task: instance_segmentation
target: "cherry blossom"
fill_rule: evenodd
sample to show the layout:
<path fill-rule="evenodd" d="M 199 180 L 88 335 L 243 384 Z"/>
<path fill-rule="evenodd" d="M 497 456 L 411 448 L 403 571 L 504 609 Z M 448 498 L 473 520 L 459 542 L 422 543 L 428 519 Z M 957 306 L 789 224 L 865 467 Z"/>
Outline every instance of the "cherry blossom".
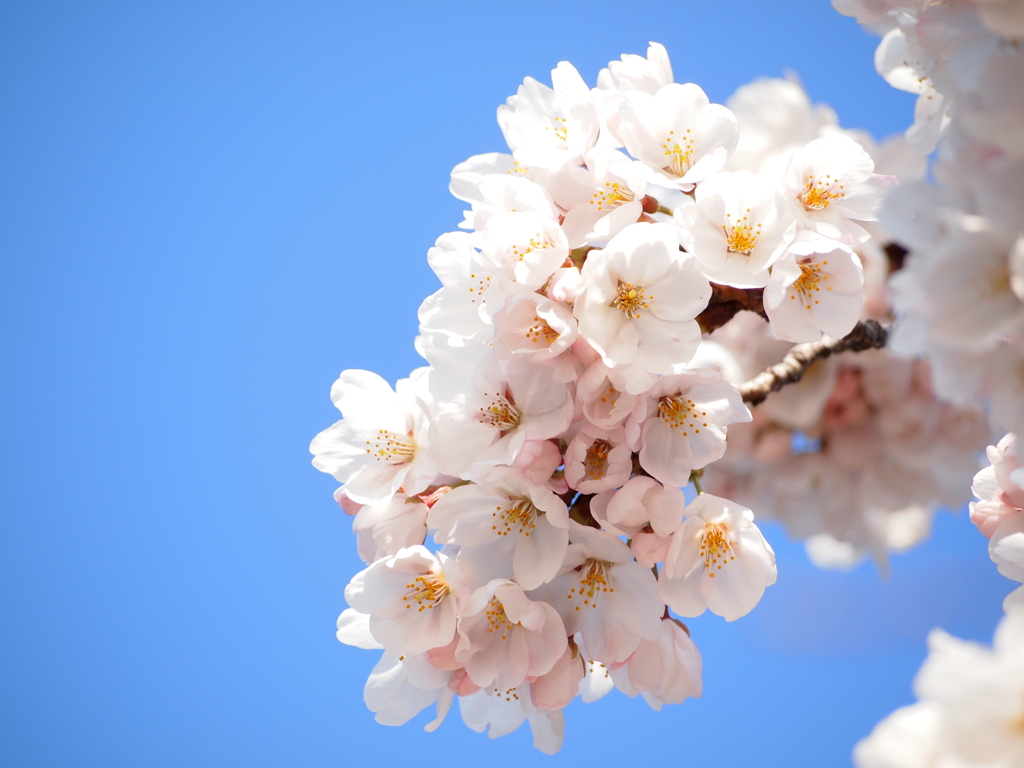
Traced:
<path fill-rule="evenodd" d="M 841 338 L 851 331 L 859 319 L 863 304 L 863 270 L 859 260 L 850 248 L 838 242 L 810 235 L 791 244 L 781 259 L 774 265 L 764 293 L 764 305 L 774 332 L 789 342 L 817 342 L 824 334 L 833 338 Z"/>
<path fill-rule="evenodd" d="M 342 373 L 331 389 L 331 399 L 345 417 L 315 437 L 310 446 L 314 466 L 321 471 L 329 473 L 345 485 L 345 493 L 351 499 L 360 503 L 385 502 L 403 485 L 412 493 L 424 490 L 436 473 L 425 451 L 429 424 L 426 411 L 427 394 L 422 385 L 422 378 L 401 380 L 394 391 L 379 375 L 367 371 L 349 370 Z"/>
<path fill-rule="evenodd" d="M 505 576 L 514 577 L 525 589 L 533 589 L 552 579 L 562 566 L 568 542 L 568 516 L 565 503 L 549 489 L 529 482 L 512 469 L 496 468 L 479 477 L 479 482 L 456 487 L 435 503 L 429 513 L 428 524 L 437 530 L 434 537 L 438 542 L 461 545 L 458 558 L 473 586 L 480 586 L 491 579 Z"/>
<path fill-rule="evenodd" d="M 535 593 L 538 597 L 556 608 L 563 619 L 568 633 L 573 634 L 579 632 L 588 652 L 605 663 L 625 661 L 643 638 L 653 639 L 657 634 L 664 605 L 655 594 L 653 574 L 635 562 L 628 547 L 613 535 L 570 521 L 570 546 L 560 575 Z"/>
<path fill-rule="evenodd" d="M 775 554 L 753 522 L 753 514 L 750 510 L 718 497 L 701 493 L 686 509 L 687 518 L 675 533 L 659 582 L 659 595 L 673 611 L 683 616 L 698 616 L 707 608 L 729 621 L 745 616 L 759 601 L 766 587 L 776 582 Z"/>
<path fill-rule="evenodd" d="M 457 594 L 466 589 L 457 562 L 443 554 L 435 555 L 424 547 L 417 545 L 399 551 L 396 555 L 379 560 L 354 576 L 345 591 L 345 598 L 356 611 L 370 615 L 369 628 L 374 638 L 393 653 L 416 654 L 447 644 L 456 632 Z"/>
<path fill-rule="evenodd" d="M 643 423 L 639 453 L 640 464 L 654 477 L 666 484 L 687 485 L 691 470 L 700 469 L 723 456 L 726 445 L 726 426 L 732 423 L 749 421 L 752 417 L 735 388 L 714 371 L 692 370 L 681 374 L 661 377 L 648 394 L 647 417 Z"/>
<path fill-rule="evenodd" d="M 580 333 L 610 367 L 635 363 L 650 373 L 672 373 L 684 366 L 694 354 L 700 338 L 699 328 L 694 318 L 705 307 L 710 296 L 710 285 L 698 275 L 692 260 L 678 252 L 678 240 L 671 228 L 661 224 L 638 224 L 626 228 L 610 241 L 603 250 L 590 253 L 582 271 L 584 288 L 574 309 L 580 325 Z"/>
<path fill-rule="evenodd" d="M 498 108 L 498 123 L 516 159 L 525 164 L 548 169 L 565 161 L 576 164 L 582 161 L 583 154 L 596 143 L 599 127 L 597 109 L 590 91 L 575 68 L 567 62 L 561 62 L 552 72 L 553 89 L 531 78 L 526 78 L 515 96 L 509 97 L 505 105 Z"/>
<path fill-rule="evenodd" d="M 768 177 L 743 171 L 718 173 L 700 185 L 695 194 L 695 204 L 682 206 L 674 212 L 681 245 L 697 259 L 701 273 L 714 282 L 742 288 L 763 287 L 769 279 L 768 268 L 779 259 L 796 232 L 796 209 Z"/>
<path fill-rule="evenodd" d="M 496 579 L 476 590 L 460 608 L 458 631 L 460 638 L 454 657 L 465 664 L 467 673 L 474 683 L 482 688 L 512 689 L 517 687 L 529 677 L 535 678 L 550 672 L 567 647 L 566 631 L 558 614 L 550 604 L 527 599 L 521 586 L 510 580 Z"/>
<path fill-rule="evenodd" d="M 694 84 L 668 83 L 652 94 L 637 90 L 629 91 L 619 108 L 618 138 L 632 156 L 649 166 L 663 185 L 687 189 L 722 169 L 736 146 L 738 135 L 737 121 L 730 111 L 722 105 L 711 104 L 703 90 Z"/>

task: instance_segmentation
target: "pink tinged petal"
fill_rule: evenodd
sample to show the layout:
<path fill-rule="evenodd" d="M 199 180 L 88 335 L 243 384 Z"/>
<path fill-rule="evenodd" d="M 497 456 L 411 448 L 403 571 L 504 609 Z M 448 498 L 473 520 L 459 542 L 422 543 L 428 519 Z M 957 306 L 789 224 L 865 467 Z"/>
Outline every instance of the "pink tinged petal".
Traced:
<path fill-rule="evenodd" d="M 664 610 L 664 603 L 656 597 L 656 580 L 650 570 L 643 567 L 634 561 L 614 565 L 610 570 L 610 582 L 615 590 L 602 595 L 602 600 L 607 599 L 611 610 L 615 615 L 618 621 L 641 637 L 651 639 L 657 635 Z"/>
<path fill-rule="evenodd" d="M 649 309 L 655 316 L 665 321 L 680 322 L 694 319 L 706 308 L 711 295 L 710 283 L 697 270 L 693 259 L 688 258 L 674 265 L 660 278 L 648 286 L 648 292 L 653 294 Z"/>
<path fill-rule="evenodd" d="M 663 572 L 659 577 L 658 590 L 658 597 L 675 613 L 684 617 L 695 617 L 704 613 L 707 608 L 707 602 L 701 589 L 702 569 L 697 569 L 680 578 L 667 578 Z"/>
<path fill-rule="evenodd" d="M 364 688 L 364 701 L 368 709 L 375 713 L 375 720 L 380 724 L 397 726 L 405 724 L 437 699 L 437 692 L 422 690 L 410 684 L 403 663 L 393 654 L 385 653 L 372 671 Z"/>
<path fill-rule="evenodd" d="M 614 664 L 625 660 L 633 653 L 642 638 L 623 623 L 612 613 L 595 609 L 587 611 L 584 615 L 584 623 L 580 633 L 589 653 L 596 659 L 608 664 Z"/>
<path fill-rule="evenodd" d="M 1016 581 L 1024 582 L 1024 511 L 1007 517 L 1000 524 L 991 537 L 989 545 L 989 553 L 1001 574 Z"/>
<path fill-rule="evenodd" d="M 667 555 L 671 542 L 671 538 L 661 536 L 656 533 L 646 533 L 640 532 L 633 536 L 631 543 L 631 548 L 638 562 L 645 568 L 652 568 L 655 564 L 663 562 Z"/>
<path fill-rule="evenodd" d="M 578 317 L 581 335 L 599 352 L 609 366 L 631 364 L 637 356 L 638 333 L 632 321 L 620 310 L 612 306 L 591 304 L 588 296 Z"/>
<path fill-rule="evenodd" d="M 383 649 L 382 645 L 372 637 L 369 627 L 369 616 L 356 612 L 353 608 L 348 608 L 338 617 L 336 638 L 342 643 L 363 649 L 371 650 L 376 649 Z"/>
<path fill-rule="evenodd" d="M 534 706 L 541 710 L 551 710 L 560 709 L 568 705 L 580 690 L 580 682 L 584 679 L 585 667 L 582 656 L 574 646 L 567 646 L 561 657 L 557 660 L 551 670 L 538 678 L 530 684 L 531 699 Z"/>
<path fill-rule="evenodd" d="M 568 544 L 568 533 L 566 529 L 553 526 L 545 516 L 537 519 L 535 528 L 529 537 L 521 537 L 517 544 L 513 557 L 513 570 L 517 581 L 527 590 L 535 589 L 554 578 L 562 564 Z"/>
<path fill-rule="evenodd" d="M 435 538 L 436 542 L 473 546 L 493 541 L 495 534 L 494 521 L 497 508 L 509 504 L 509 497 L 498 489 L 485 485 L 471 484 L 452 489 L 449 493 L 439 499 L 430 509 L 427 520 L 430 528 L 436 529 Z"/>
<path fill-rule="evenodd" d="M 642 312 L 634 321 L 638 339 L 638 348 L 635 360 L 643 369 L 653 373 L 667 374 L 674 373 L 691 360 L 700 343 L 701 333 L 699 325 L 693 320 L 678 322 L 666 321 L 649 312 Z"/>
<path fill-rule="evenodd" d="M 433 608 L 419 613 L 414 607 L 409 613 L 416 612 L 416 616 L 409 619 L 402 617 L 393 619 L 371 616 L 370 628 L 373 635 L 385 648 L 393 652 L 409 655 L 423 653 L 433 648 L 445 645 L 454 637 L 456 628 L 456 612 L 454 599 L 448 598 Z"/>
<path fill-rule="evenodd" d="M 650 491 L 644 496 L 644 503 L 650 517 L 650 523 L 655 533 L 662 537 L 667 537 L 680 527 L 683 521 L 685 506 L 685 495 L 679 487 L 674 485 L 664 485 Z"/>
<path fill-rule="evenodd" d="M 681 427 L 674 429 L 664 422 L 659 416 L 655 415 L 647 420 L 642 429 L 639 459 L 641 466 L 653 476 L 664 484 L 680 487 L 687 484 L 695 460 L 689 437 L 689 429 Z M 688 434 L 683 434 L 684 428 Z"/>

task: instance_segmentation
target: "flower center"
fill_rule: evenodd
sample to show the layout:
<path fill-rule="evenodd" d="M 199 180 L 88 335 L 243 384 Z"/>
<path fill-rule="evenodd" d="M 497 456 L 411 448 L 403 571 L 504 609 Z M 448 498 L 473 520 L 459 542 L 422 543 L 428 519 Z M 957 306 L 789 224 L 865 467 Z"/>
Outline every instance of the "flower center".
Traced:
<path fill-rule="evenodd" d="M 402 464 L 413 460 L 416 450 L 416 444 L 411 435 L 404 435 L 388 430 L 378 430 L 374 439 L 366 441 L 367 448 L 366 452 L 371 455 L 379 462 L 390 464 Z"/>
<path fill-rule="evenodd" d="M 588 479 L 593 480 L 598 480 L 602 478 L 607 474 L 608 464 L 608 457 L 612 447 L 610 443 L 603 439 L 597 439 L 588 447 L 583 464 Z"/>
<path fill-rule="evenodd" d="M 635 194 L 627 187 L 617 182 L 605 182 L 604 188 L 593 194 L 590 204 L 597 204 L 597 210 L 600 211 L 606 208 L 615 208 L 620 206 L 635 199 Z"/>
<path fill-rule="evenodd" d="M 536 525 L 536 519 L 541 513 L 529 499 L 520 498 L 516 499 L 510 499 L 508 503 L 496 506 L 496 511 L 491 515 L 497 519 L 492 526 L 497 536 L 507 536 L 514 531 L 528 537 Z"/>
<path fill-rule="evenodd" d="M 482 422 L 504 433 L 516 428 L 521 424 L 522 413 L 514 404 L 508 396 L 497 393 L 491 395 L 484 393 L 485 398 L 490 397 L 490 402 L 487 406 L 481 407 L 479 417 Z"/>
<path fill-rule="evenodd" d="M 614 406 L 620 394 L 621 394 L 613 385 L 609 384 L 605 393 L 605 394 L 600 397 L 600 403 L 609 403 Z"/>
<path fill-rule="evenodd" d="M 548 322 L 536 315 L 533 319 L 535 324 L 526 330 L 526 339 L 534 343 L 541 341 L 548 347 L 559 338 L 559 332 L 549 326 Z"/>
<path fill-rule="evenodd" d="M 617 290 L 617 294 L 611 305 L 625 313 L 628 318 L 633 319 L 640 317 L 640 308 L 648 308 L 648 301 L 654 299 L 653 295 L 645 294 L 642 287 L 620 282 Z"/>
<path fill-rule="evenodd" d="M 602 592 L 614 592 L 614 588 L 608 586 L 608 572 L 612 563 L 591 558 L 584 562 L 579 571 L 577 586 L 571 589 L 567 598 L 571 600 L 575 597 L 583 598 L 583 605 L 589 605 L 593 608 L 597 608 L 597 599 Z M 575 610 L 580 610 L 581 606 L 576 604 Z"/>
<path fill-rule="evenodd" d="M 506 614 L 502 603 L 496 598 L 491 599 L 490 606 L 485 613 L 488 623 L 488 633 L 500 632 L 502 641 L 507 639 L 507 634 L 513 627 L 521 623 L 512 623 L 508 618 Z"/>
<path fill-rule="evenodd" d="M 828 261 L 824 261 L 820 264 L 814 262 L 800 263 L 801 275 L 792 285 L 791 300 L 795 300 L 798 292 L 801 296 L 803 301 L 819 304 L 819 300 L 813 298 L 813 294 L 821 290 L 820 283 L 829 279 L 829 275 L 823 272 L 823 266 L 827 265 Z M 806 303 L 806 308 L 811 310 L 812 304 Z M 826 286 L 826 290 L 832 290 L 832 286 Z"/>
<path fill-rule="evenodd" d="M 487 275 L 483 275 L 471 274 L 469 278 L 477 280 L 476 287 L 472 287 L 468 288 L 468 292 L 475 295 L 471 298 L 471 303 L 476 303 L 478 299 L 482 299 L 484 294 L 490 286 L 491 276 Z"/>
<path fill-rule="evenodd" d="M 732 213 L 726 213 L 726 217 L 731 220 L 721 227 L 725 233 L 727 242 L 727 251 L 749 256 L 756 245 L 758 239 L 762 233 L 762 224 L 749 224 L 749 217 L 745 215 L 741 217 L 736 221 L 731 221 Z M 749 207 L 746 212 L 750 212 Z"/>
<path fill-rule="evenodd" d="M 567 142 L 567 136 L 568 130 L 565 118 L 559 117 L 553 117 L 554 125 L 550 126 L 545 126 L 545 130 L 553 130 L 555 137 L 563 142 Z"/>
<path fill-rule="evenodd" d="M 684 176 L 692 166 L 694 151 L 694 141 L 689 135 L 691 129 L 687 129 L 682 137 L 677 137 L 675 131 L 671 131 L 662 146 L 667 164 L 663 169 L 673 176 L 680 177 Z"/>
<path fill-rule="evenodd" d="M 528 240 L 525 245 L 521 244 L 513 245 L 512 249 L 513 257 L 518 261 L 523 261 L 527 255 L 536 250 L 544 250 L 553 248 L 553 244 L 539 232 L 536 235 Z"/>
<path fill-rule="evenodd" d="M 701 544 L 700 554 L 704 561 L 707 574 L 712 579 L 715 575 L 714 570 L 721 570 L 723 565 L 735 559 L 731 545 L 729 541 L 727 528 L 721 524 L 708 524 L 705 529 Z"/>
<path fill-rule="evenodd" d="M 813 175 L 809 175 L 803 192 L 797 197 L 807 210 L 811 211 L 824 210 L 834 200 L 845 197 L 845 192 L 837 191 L 836 185 L 830 174 L 826 174 L 825 178 L 817 181 Z M 844 185 L 838 185 L 838 190 L 842 190 Z"/>
<path fill-rule="evenodd" d="M 411 582 L 405 585 L 409 593 L 402 598 L 406 603 L 406 608 L 410 610 L 415 602 L 418 612 L 433 608 L 440 604 L 451 591 L 442 573 L 429 572 L 429 573 L 418 576 Z"/>
<path fill-rule="evenodd" d="M 698 414 L 697 407 L 692 400 L 684 398 L 681 392 L 675 395 L 663 396 L 659 401 L 658 407 L 661 419 L 673 429 L 684 427 L 683 436 L 689 436 L 689 429 L 693 430 L 695 434 L 699 434 L 701 428 L 709 425 L 701 420 L 707 414 L 703 410 Z"/>

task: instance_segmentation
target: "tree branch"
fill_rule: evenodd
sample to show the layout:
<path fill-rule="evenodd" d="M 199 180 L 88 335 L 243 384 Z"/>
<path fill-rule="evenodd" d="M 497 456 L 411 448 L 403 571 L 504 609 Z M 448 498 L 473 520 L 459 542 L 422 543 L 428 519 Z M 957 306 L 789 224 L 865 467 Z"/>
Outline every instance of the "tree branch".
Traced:
<path fill-rule="evenodd" d="M 724 325 L 739 311 L 746 310 L 754 312 L 767 319 L 763 304 L 763 289 L 743 289 L 711 283 L 712 294 L 707 307 L 696 319 L 701 328 L 702 333 L 709 333 Z"/>
<path fill-rule="evenodd" d="M 743 401 L 751 405 L 756 405 L 764 401 L 771 392 L 777 391 L 786 385 L 799 381 L 809 366 L 816 361 L 844 351 L 860 351 L 885 347 L 888 335 L 887 329 L 874 320 L 860 321 L 849 334 L 838 340 L 828 339 L 813 343 L 807 343 L 794 346 L 781 362 L 768 368 L 749 381 L 739 386 Z"/>

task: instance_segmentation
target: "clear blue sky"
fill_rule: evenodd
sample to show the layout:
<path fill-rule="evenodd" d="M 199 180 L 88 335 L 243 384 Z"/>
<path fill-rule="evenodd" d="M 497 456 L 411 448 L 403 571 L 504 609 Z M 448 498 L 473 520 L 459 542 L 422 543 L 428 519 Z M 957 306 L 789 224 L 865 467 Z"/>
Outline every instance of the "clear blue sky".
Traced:
<path fill-rule="evenodd" d="M 424 257 L 437 235 L 457 226 L 461 205 L 446 192 L 449 168 L 474 153 L 504 149 L 493 111 L 527 74 L 545 80 L 558 60 L 571 60 L 591 83 L 608 60 L 660 40 L 671 52 L 677 80 L 697 82 L 718 102 L 754 77 L 797 70 L 813 98 L 834 105 L 845 124 L 885 136 L 908 124 L 913 104 L 872 72 L 874 41 L 822 0 L 761 2 L 272 3 L 57 3 L 5 2 L 0 9 L 0 526 L 0 764 L 7 766 L 346 766 L 434 759 L 456 765 L 526 757 L 557 766 L 620 760 L 792 768 L 848 765 L 851 746 L 888 711 L 911 700 L 910 681 L 924 655 L 924 635 L 938 623 L 963 636 L 989 639 L 1009 584 L 997 575 L 964 515 L 941 517 L 934 541 L 895 561 L 887 582 L 869 565 L 850 574 L 820 573 L 776 527 L 766 530 L 779 555 L 779 579 L 753 614 L 731 625 L 709 614 L 690 625 L 705 659 L 705 697 L 656 713 L 620 695 L 569 708 L 566 746 L 556 759 L 533 753 L 526 730 L 494 743 L 465 729 L 456 712 L 436 734 L 377 726 L 361 702 L 362 683 L 376 655 L 339 645 L 332 634 L 347 580 L 359 569 L 349 522 L 330 499 L 335 483 L 309 466 L 308 440 L 338 417 L 327 394 L 340 369 L 367 367 L 394 381 L 419 363 L 412 348 L 418 302 L 436 287 Z"/>

